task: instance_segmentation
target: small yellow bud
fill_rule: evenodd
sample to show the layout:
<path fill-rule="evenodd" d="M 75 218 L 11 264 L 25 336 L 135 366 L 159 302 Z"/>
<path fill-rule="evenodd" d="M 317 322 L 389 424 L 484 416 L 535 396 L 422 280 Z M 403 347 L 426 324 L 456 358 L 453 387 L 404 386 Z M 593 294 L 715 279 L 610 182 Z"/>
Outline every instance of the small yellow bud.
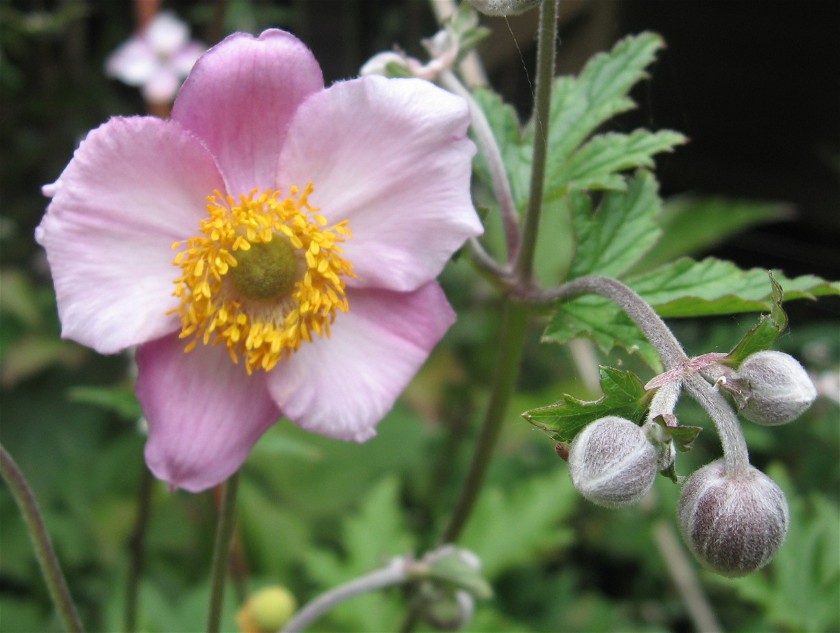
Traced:
<path fill-rule="evenodd" d="M 274 586 L 262 589 L 252 595 L 239 610 L 236 617 L 237 625 L 242 633 L 274 633 L 282 628 L 291 618 L 297 606 L 295 598 L 284 586 Z"/>

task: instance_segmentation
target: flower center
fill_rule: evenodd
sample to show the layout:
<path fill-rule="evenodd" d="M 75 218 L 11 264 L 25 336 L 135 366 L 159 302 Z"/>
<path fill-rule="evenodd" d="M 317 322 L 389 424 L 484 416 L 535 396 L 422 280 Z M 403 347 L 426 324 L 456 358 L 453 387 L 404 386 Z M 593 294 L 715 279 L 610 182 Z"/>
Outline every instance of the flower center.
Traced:
<path fill-rule="evenodd" d="M 249 375 L 256 369 L 270 370 L 282 359 L 294 353 L 304 341 L 312 341 L 313 335 L 328 337 L 337 312 L 350 309 L 345 292 L 346 277 L 354 277 L 352 266 L 342 255 L 340 244 L 352 236 L 345 220 L 328 228 L 327 221 L 307 202 L 313 188 L 311 182 L 303 191 L 294 186 L 285 198 L 280 190 L 253 191 L 237 200 L 216 192 L 208 198 L 207 217 L 201 221 L 198 235 L 172 245 L 180 250 L 172 262 L 181 269 L 181 276 L 176 279 L 174 295 L 180 299 L 180 306 L 173 310 L 181 319 L 181 338 L 192 338 L 184 350 L 189 352 L 200 342 L 206 345 L 225 344 L 234 363 L 242 357 Z"/>
<path fill-rule="evenodd" d="M 252 244 L 248 250 L 240 250 L 234 256 L 237 264 L 229 272 L 234 285 L 241 295 L 249 299 L 266 301 L 280 298 L 286 295 L 292 290 L 297 279 L 298 258 L 289 239 L 282 235 L 273 234 L 270 242 Z"/>

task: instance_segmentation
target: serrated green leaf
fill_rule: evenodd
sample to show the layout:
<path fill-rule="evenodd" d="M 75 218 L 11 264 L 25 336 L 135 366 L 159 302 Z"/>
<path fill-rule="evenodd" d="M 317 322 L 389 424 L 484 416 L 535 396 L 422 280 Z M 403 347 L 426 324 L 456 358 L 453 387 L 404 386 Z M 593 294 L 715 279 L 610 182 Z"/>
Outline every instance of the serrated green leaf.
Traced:
<path fill-rule="evenodd" d="M 664 317 L 692 317 L 774 310 L 773 289 L 767 278 L 767 271 L 759 269 L 742 270 L 732 263 L 710 258 L 698 262 L 685 258 L 644 274 L 630 277 L 624 281 L 638 293 Z M 561 343 L 578 336 L 587 336 L 593 339 L 606 354 L 616 346 L 638 352 L 655 370 L 660 368 L 658 356 L 632 321 L 612 302 L 602 297 L 586 296 L 559 305 L 552 321 L 544 332 L 544 340 Z M 840 294 L 840 284 L 809 275 L 791 279 L 774 272 L 774 276 L 785 289 L 785 300 Z"/>
<path fill-rule="evenodd" d="M 565 393 L 560 401 L 554 404 L 526 411 L 522 415 L 528 422 L 546 432 L 557 442 L 571 442 L 578 433 L 588 424 L 602 417 L 610 415 L 620 416 L 638 423 L 642 421 L 650 399 L 650 393 L 645 391 L 642 381 L 631 372 L 608 367 L 600 367 L 602 395 L 597 401 L 583 401 Z"/>
<path fill-rule="evenodd" d="M 519 479 L 515 485 L 504 489 L 496 486 L 490 487 L 484 490 L 460 541 L 466 547 L 478 555 L 482 562 L 482 570 L 486 577 L 492 580 L 508 569 L 535 564 L 545 551 L 562 547 L 572 542 L 573 534 L 563 519 L 572 512 L 579 499 L 564 468 L 559 467 L 548 474 Z"/>
<path fill-rule="evenodd" d="M 644 271 L 673 261 L 681 257 L 697 254 L 752 226 L 783 219 L 790 216 L 790 207 L 781 203 L 682 196 L 665 201 L 658 220 L 666 239 L 662 240 L 635 265 L 635 270 Z"/>
<path fill-rule="evenodd" d="M 655 370 L 662 370 L 657 352 L 630 318 L 609 300 L 598 296 L 585 296 L 566 303 L 559 304 L 552 320 L 543 333 L 543 342 L 564 343 L 575 338 L 587 337 L 593 340 L 604 354 L 609 354 L 616 346 L 638 354 Z"/>
<path fill-rule="evenodd" d="M 632 108 L 635 104 L 626 96 L 631 87 L 645 76 L 644 69 L 654 60 L 656 51 L 663 46 L 662 38 L 652 33 L 643 33 L 636 36 L 627 37 L 618 42 L 609 53 L 600 53 L 590 60 L 578 77 L 559 77 L 553 84 L 548 145 L 550 149 L 548 157 L 546 191 L 557 190 L 552 181 L 552 177 L 559 173 L 573 151 L 599 126 L 614 115 Z M 529 126 L 527 137 L 533 138 L 533 121 Z"/>
<path fill-rule="evenodd" d="M 398 479 L 390 476 L 371 489 L 364 499 L 358 511 L 341 522 L 342 547 L 347 553 L 346 557 L 340 557 L 330 549 L 313 549 L 305 555 L 308 572 L 323 590 L 329 589 L 381 567 L 384 563 L 394 556 L 407 554 L 413 551 L 413 540 L 405 527 L 400 511 Z M 342 604 L 330 612 L 329 620 L 348 630 L 394 630 L 402 614 L 401 605 L 382 592 L 374 592 L 358 596 Z"/>
<path fill-rule="evenodd" d="M 661 233 L 656 220 L 660 205 L 657 181 L 650 172 L 643 171 L 629 181 L 626 191 L 608 192 L 597 211 L 593 213 L 589 196 L 585 194 L 575 194 L 571 196 L 577 247 L 570 273 L 571 279 L 592 273 L 617 277 L 626 270 L 655 244 Z"/>
<path fill-rule="evenodd" d="M 618 172 L 638 168 L 650 168 L 654 166 L 653 156 L 658 153 L 673 150 L 674 146 L 685 142 L 686 138 L 681 134 L 667 130 L 655 132 L 644 130 L 637 130 L 629 135 L 614 133 L 598 135 L 594 137 L 573 153 L 571 157 L 550 176 L 550 187 L 546 188 L 545 198 L 550 199 L 564 195 L 569 189 L 622 190 L 626 189 L 625 179 Z"/>
<path fill-rule="evenodd" d="M 664 317 L 686 317 L 731 314 L 746 312 L 769 311 L 772 307 L 772 288 L 767 279 L 768 271 L 757 268 L 744 270 L 729 262 L 713 258 L 709 258 L 699 261 L 684 258 L 643 274 L 629 277 L 625 282 L 632 287 Z M 789 300 L 831 295 L 840 295 L 840 283 L 827 281 L 811 274 L 790 279 L 780 273 L 773 274 L 785 290 L 785 299 Z"/>

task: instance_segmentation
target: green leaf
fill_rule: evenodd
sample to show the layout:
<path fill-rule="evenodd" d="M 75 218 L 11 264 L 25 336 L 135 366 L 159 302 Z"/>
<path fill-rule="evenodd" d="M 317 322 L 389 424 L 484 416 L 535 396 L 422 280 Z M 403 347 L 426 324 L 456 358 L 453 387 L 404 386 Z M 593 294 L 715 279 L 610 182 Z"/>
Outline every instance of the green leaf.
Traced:
<path fill-rule="evenodd" d="M 768 282 L 767 271 L 760 269 L 742 270 L 732 263 L 711 258 L 699 261 L 684 258 L 655 270 L 630 277 L 624 281 L 638 293 L 664 317 L 692 317 L 776 310 L 772 286 Z M 636 351 L 656 370 L 660 367 L 658 356 L 632 321 L 612 302 L 602 297 L 586 296 L 559 305 L 553 319 L 544 332 L 543 340 L 562 343 L 578 336 L 587 336 L 593 339 L 606 354 L 617 346 Z M 773 273 L 774 277 L 785 289 L 785 300 L 840 294 L 840 284 L 809 275 L 789 279 L 778 273 Z M 777 322 L 784 318 L 775 311 Z"/>
<path fill-rule="evenodd" d="M 313 549 L 305 555 L 307 570 L 323 591 L 379 568 L 392 557 L 413 552 L 413 540 L 406 529 L 401 516 L 398 480 L 394 477 L 388 477 L 370 490 L 357 512 L 343 520 L 340 531 L 343 551 L 347 552 L 346 557 L 341 557 L 329 549 Z M 329 620 L 336 629 L 375 631 L 395 629 L 402 615 L 402 606 L 385 592 L 379 591 L 358 596 L 340 605 L 330 612 Z"/>
<path fill-rule="evenodd" d="M 761 316 L 758 324 L 751 329 L 739 342 L 728 355 L 725 362 L 736 367 L 747 357 L 756 352 L 770 349 L 780 334 L 786 329 L 788 320 L 786 314 L 781 306 L 784 298 L 782 288 L 770 272 L 770 281 L 772 289 L 772 301 L 770 313 Z"/>
<path fill-rule="evenodd" d="M 627 283 L 632 287 L 664 317 L 689 317 L 763 311 L 772 309 L 772 288 L 767 279 L 767 270 L 757 268 L 744 270 L 730 262 L 709 258 L 699 261 L 683 258 L 673 263 L 627 279 Z M 789 278 L 774 272 L 775 279 L 785 288 L 785 296 L 787 300 L 840 294 L 840 283 L 827 281 L 812 275 Z"/>
<path fill-rule="evenodd" d="M 781 203 L 682 196 L 665 201 L 658 220 L 665 236 L 634 268 L 639 271 L 647 270 L 675 260 L 681 257 L 701 253 L 749 227 L 768 222 L 785 219 L 791 215 L 790 207 Z"/>
<path fill-rule="evenodd" d="M 92 387 L 88 386 L 71 388 L 68 392 L 69 400 L 90 404 L 108 410 L 129 421 L 135 421 L 143 415 L 142 410 L 138 402 L 132 385 L 109 387 Z"/>
<path fill-rule="evenodd" d="M 564 468 L 558 468 L 544 475 L 518 479 L 514 486 L 503 488 L 496 486 L 488 487 L 483 491 L 460 542 L 482 559 L 482 570 L 487 578 L 494 579 L 507 570 L 517 567 L 532 567 L 539 562 L 544 553 L 571 544 L 574 534 L 563 519 L 571 514 L 579 499 Z"/>
<path fill-rule="evenodd" d="M 620 416 L 638 423 L 642 422 L 651 396 L 650 392 L 646 392 L 640 379 L 631 372 L 608 367 L 600 367 L 602 395 L 597 401 L 583 401 L 565 393 L 560 401 L 554 404 L 526 411 L 522 415 L 526 420 L 536 427 L 548 433 L 555 441 L 569 443 L 588 424 L 602 417 L 610 415 Z"/>
<path fill-rule="evenodd" d="M 545 198 L 549 199 L 563 195 L 570 189 L 603 189 L 622 190 L 626 189 L 625 178 L 616 172 L 642 167 L 649 168 L 654 167 L 653 155 L 665 151 L 672 151 L 674 146 L 686 142 L 686 138 L 677 132 L 669 131 L 650 132 L 646 130 L 638 130 L 629 135 L 612 133 L 595 136 L 579 149 L 561 166 L 551 176 L 551 188 L 546 189 Z"/>
<path fill-rule="evenodd" d="M 630 180 L 626 191 L 607 193 L 597 212 L 593 213 L 590 198 L 585 194 L 576 194 L 571 196 L 577 248 L 570 273 L 571 279 L 592 273 L 617 277 L 626 270 L 655 244 L 661 233 L 656 220 L 660 205 L 657 181 L 651 173 L 643 171 Z"/>
<path fill-rule="evenodd" d="M 662 38 L 652 33 L 644 33 L 620 40 L 609 53 L 600 53 L 590 60 L 578 77 L 558 77 L 553 85 L 548 145 L 550 149 L 548 157 L 546 191 L 555 191 L 559 189 L 552 180 L 553 176 L 560 174 L 563 166 L 576 148 L 599 126 L 613 116 L 634 107 L 634 102 L 626 96 L 631 87 L 645 76 L 644 69 L 654 60 L 657 50 L 663 46 Z M 532 121 L 529 126 L 528 137 L 533 138 L 534 126 Z"/>

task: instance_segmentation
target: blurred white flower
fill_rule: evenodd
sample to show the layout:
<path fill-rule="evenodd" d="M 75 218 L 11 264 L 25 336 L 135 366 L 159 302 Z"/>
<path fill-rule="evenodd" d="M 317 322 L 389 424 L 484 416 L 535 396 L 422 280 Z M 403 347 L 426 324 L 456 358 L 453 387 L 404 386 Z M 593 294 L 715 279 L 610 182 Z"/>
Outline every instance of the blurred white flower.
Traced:
<path fill-rule="evenodd" d="M 189 39 L 189 30 L 186 24 L 181 21 L 171 12 L 160 12 L 148 25 L 144 30 L 121 45 L 110 55 L 106 62 L 105 71 L 108 76 L 118 79 L 129 85 L 141 87 L 144 98 L 150 103 L 167 104 L 172 102 L 183 79 L 187 76 L 195 62 L 205 50 L 204 44 Z"/>

